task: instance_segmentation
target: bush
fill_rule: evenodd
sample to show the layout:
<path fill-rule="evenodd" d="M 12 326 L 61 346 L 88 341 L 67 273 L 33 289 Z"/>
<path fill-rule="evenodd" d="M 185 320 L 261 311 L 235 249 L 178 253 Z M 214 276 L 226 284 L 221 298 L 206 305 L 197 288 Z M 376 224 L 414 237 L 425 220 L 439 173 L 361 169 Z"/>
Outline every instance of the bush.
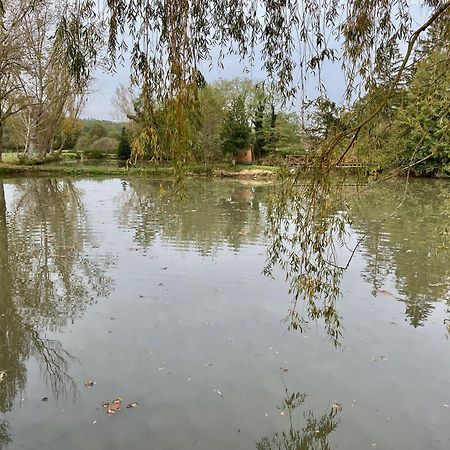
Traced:
<path fill-rule="evenodd" d="M 27 155 L 17 155 L 18 161 L 19 159 L 19 164 L 24 165 L 37 165 L 48 164 L 54 162 L 60 161 L 62 157 L 58 154 L 49 154 L 42 158 L 38 157 L 34 158 L 28 158 Z"/>
<path fill-rule="evenodd" d="M 83 156 L 88 159 L 100 159 L 105 158 L 110 155 L 115 153 L 118 145 L 118 141 L 116 139 L 108 137 L 103 137 L 98 139 L 89 145 L 88 148 L 83 149 Z"/>
<path fill-rule="evenodd" d="M 91 141 L 90 140 L 87 135 L 81 135 L 77 140 L 76 145 L 75 143 L 75 148 L 77 152 L 83 152 L 88 149 L 89 149 Z"/>

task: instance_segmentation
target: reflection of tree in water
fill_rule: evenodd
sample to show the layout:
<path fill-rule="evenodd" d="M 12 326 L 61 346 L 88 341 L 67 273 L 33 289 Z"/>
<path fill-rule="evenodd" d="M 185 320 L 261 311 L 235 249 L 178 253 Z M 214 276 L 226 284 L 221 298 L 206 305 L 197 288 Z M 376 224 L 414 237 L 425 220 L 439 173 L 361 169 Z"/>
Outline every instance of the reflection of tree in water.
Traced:
<path fill-rule="evenodd" d="M 176 242 L 178 246 L 192 246 L 202 254 L 210 254 L 226 244 L 236 251 L 244 244 L 257 240 L 263 234 L 265 203 L 262 187 L 233 183 L 225 183 L 208 181 L 201 183 L 197 182 L 188 186 L 188 195 L 182 201 L 173 195 L 169 182 L 158 185 L 149 183 L 148 180 L 132 180 L 124 184 L 124 191 L 120 198 L 120 220 L 122 224 L 135 230 L 135 241 L 146 248 L 151 246 L 158 236 L 162 241 Z"/>
<path fill-rule="evenodd" d="M 339 422 L 336 418 L 338 412 L 338 408 L 332 407 L 330 410 L 317 418 L 312 411 L 303 412 L 304 425 L 299 425 L 298 420 L 294 421 L 294 411 L 303 404 L 306 398 L 306 394 L 296 393 L 289 394 L 286 388 L 286 396 L 279 408 L 280 412 L 289 417 L 289 429 L 273 435 L 263 437 L 256 445 L 257 450 L 316 450 L 326 450 L 331 449 L 329 441 L 329 435 L 338 428 Z"/>
<path fill-rule="evenodd" d="M 348 267 L 358 246 L 349 248 L 347 232 L 352 229 L 348 226 L 353 222 L 353 231 L 360 234 L 366 252 L 367 266 L 366 278 L 377 292 L 390 274 L 395 276 L 397 288 L 406 304 L 406 314 L 415 327 L 422 325 L 433 309 L 432 302 L 445 300 L 450 304 L 450 260 L 448 251 L 435 251 L 444 247 L 443 225 L 448 225 L 450 189 L 447 182 L 416 180 L 412 182 L 408 194 L 404 197 L 405 179 L 394 183 L 374 184 L 364 191 L 364 196 L 356 195 L 360 188 L 345 177 L 328 178 L 323 181 L 317 178 L 307 183 L 300 178 L 294 180 L 283 171 L 268 202 L 269 244 L 269 256 L 265 271 L 269 276 L 277 265 L 285 275 L 293 301 L 286 320 L 292 328 L 301 330 L 310 321 L 323 321 L 325 329 L 334 345 L 340 345 L 341 319 L 337 311 L 337 301 L 340 297 L 342 275 Z M 382 220 L 397 211 L 394 219 Z M 298 307 L 299 300 L 305 305 L 302 311 Z"/>
<path fill-rule="evenodd" d="M 10 221 L 10 229 L 15 231 L 9 235 L 10 251 L 14 252 L 14 289 L 18 297 L 27 300 L 25 314 L 30 314 L 29 320 L 33 320 L 35 308 L 45 313 L 38 319 L 41 326 L 46 319 L 46 326 L 63 325 L 67 319 L 73 319 L 86 307 L 86 301 L 93 301 L 92 292 L 98 296 L 104 296 L 110 289 L 110 280 L 104 278 L 104 270 L 99 262 L 86 254 L 89 249 L 96 246 L 90 237 L 85 213 L 79 194 L 72 181 L 38 180 L 27 180 L 17 187 L 18 195 Z"/>
<path fill-rule="evenodd" d="M 291 283 L 291 293 L 302 298 L 308 293 L 311 302 L 306 304 L 306 319 L 323 319 L 327 331 L 335 344 L 339 342 L 341 326 L 335 302 L 340 293 L 341 261 L 334 260 L 335 249 L 345 237 L 347 212 L 341 214 L 344 199 L 348 199 L 352 205 L 348 212 L 355 231 L 365 235 L 362 247 L 367 264 L 364 278 L 377 290 L 382 289 L 388 276 L 394 276 L 406 308 L 406 315 L 414 326 L 422 325 L 433 310 L 433 301 L 449 301 L 450 273 L 449 252 L 434 252 L 442 245 L 441 226 L 445 223 L 446 201 L 450 195 L 448 184 L 438 181 L 412 180 L 406 197 L 394 217 L 380 224 L 380 220 L 394 212 L 403 200 L 405 180 L 373 185 L 359 198 L 356 194 L 356 188 L 344 182 L 336 199 L 324 194 L 324 209 L 320 209 L 307 220 L 301 215 L 303 227 L 292 228 L 292 204 L 281 199 L 291 198 L 280 188 L 280 196 L 270 210 L 277 220 L 271 222 L 271 251 L 276 257 L 273 264 L 281 266 Z M 254 241 L 260 237 L 266 225 L 267 213 L 267 192 L 264 188 L 250 187 L 236 183 L 196 183 L 189 187 L 187 198 L 182 201 L 160 191 L 170 191 L 170 183 L 159 186 L 140 179 L 124 183 L 124 192 L 120 198 L 120 219 L 122 224 L 135 230 L 135 241 L 145 247 L 150 247 L 156 238 L 166 241 L 176 241 L 178 246 L 194 246 L 203 254 L 210 254 L 226 244 L 236 250 L 245 243 Z M 301 328 L 296 311 L 296 299 L 287 319 L 294 328 Z M 307 192 L 299 190 L 299 213 L 306 214 L 301 205 L 309 199 Z M 321 295 L 324 299 L 322 305 L 318 300 Z M 288 240 L 283 233 L 292 237 Z"/>
<path fill-rule="evenodd" d="M 9 434 L 8 429 L 8 423 L 5 421 L 0 421 L 0 449 L 3 448 L 7 447 L 12 441 Z"/>
<path fill-rule="evenodd" d="M 367 234 L 363 242 L 364 254 L 367 264 L 365 279 L 370 282 L 375 290 L 380 289 L 389 275 L 394 275 L 396 282 L 396 287 L 401 294 L 406 308 L 405 313 L 414 327 L 422 326 L 433 310 L 433 302 L 445 301 L 450 305 L 450 254 L 442 249 L 443 239 L 442 231 L 446 218 L 446 202 L 450 197 L 450 189 L 447 183 L 436 181 L 413 180 L 410 184 L 402 205 L 396 213 L 394 217 L 380 224 L 378 220 L 391 214 L 402 201 L 404 192 L 404 181 L 374 186 L 369 190 L 352 210 L 353 228 Z"/>
<path fill-rule="evenodd" d="M 53 331 L 82 314 L 87 305 L 95 300 L 91 295 L 104 296 L 110 292 L 112 280 L 105 276 L 105 271 L 111 261 L 94 259 L 94 255 L 89 256 L 89 250 L 94 246 L 89 237 L 89 229 L 79 193 L 72 182 L 41 179 L 26 179 L 14 185 L 15 199 L 7 208 L 3 182 L 0 182 L 0 370 L 5 372 L 0 387 L 0 411 L 5 412 L 12 409 L 14 398 L 26 387 L 26 360 L 34 356 L 39 362 L 44 378 L 56 396 L 63 394 L 69 389 L 73 391 L 74 385 L 68 373 L 68 365 L 71 358 L 59 341 L 45 337 L 45 331 Z M 8 441 L 7 426 L 4 422 L 0 428 L 0 444 Z"/>

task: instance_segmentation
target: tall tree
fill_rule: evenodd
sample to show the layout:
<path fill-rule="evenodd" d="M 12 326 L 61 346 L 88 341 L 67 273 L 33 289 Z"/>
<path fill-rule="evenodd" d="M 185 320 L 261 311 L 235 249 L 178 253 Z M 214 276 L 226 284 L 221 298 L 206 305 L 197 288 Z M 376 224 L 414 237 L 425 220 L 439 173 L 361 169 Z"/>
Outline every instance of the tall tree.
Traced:
<path fill-rule="evenodd" d="M 404 105 L 396 110 L 392 130 L 386 143 L 394 151 L 396 164 L 411 166 L 411 171 L 417 175 L 443 175 L 450 176 L 450 92 L 448 88 L 450 84 L 450 61 L 445 53 L 441 51 L 435 51 L 424 60 L 420 62 L 410 84 L 406 90 Z"/>
<path fill-rule="evenodd" d="M 257 90 L 256 103 L 253 109 L 253 118 L 252 118 L 254 130 L 254 153 L 256 158 L 259 158 L 263 156 L 267 149 L 266 146 L 266 132 L 265 127 L 266 111 L 267 99 L 265 94 L 263 85 L 255 87 Z"/>
<path fill-rule="evenodd" d="M 3 0 L 0 10 L 0 162 L 2 161 L 4 128 L 7 120 L 12 116 L 18 113 L 25 105 L 24 100 L 20 94 L 20 75 L 24 61 L 24 48 L 22 38 L 21 28 L 23 19 L 29 12 L 31 7 L 30 2 L 19 0 Z"/>
<path fill-rule="evenodd" d="M 251 130 L 249 124 L 249 119 L 247 113 L 243 96 L 239 94 L 233 101 L 227 113 L 223 124 L 222 135 L 222 146 L 224 153 L 234 155 L 236 155 L 248 149 L 251 142 Z"/>
<path fill-rule="evenodd" d="M 55 137 L 65 118 L 72 116 L 76 118 L 83 105 L 88 85 L 88 80 L 82 83 L 76 81 L 66 66 L 61 65 L 61 54 L 64 50 L 61 42 L 53 39 L 58 22 L 58 18 L 64 11 L 49 2 L 45 1 L 35 5 L 24 17 L 21 24 L 22 39 L 25 45 L 24 55 L 26 62 L 23 66 L 20 76 L 22 93 L 27 100 L 28 107 L 21 113 L 23 127 L 22 131 L 26 156 L 30 159 L 37 157 L 42 158 L 53 149 Z"/>
<path fill-rule="evenodd" d="M 127 160 L 130 158 L 131 154 L 131 148 L 128 131 L 125 127 L 123 127 L 121 133 L 118 144 L 117 154 L 119 159 L 123 160 Z"/>

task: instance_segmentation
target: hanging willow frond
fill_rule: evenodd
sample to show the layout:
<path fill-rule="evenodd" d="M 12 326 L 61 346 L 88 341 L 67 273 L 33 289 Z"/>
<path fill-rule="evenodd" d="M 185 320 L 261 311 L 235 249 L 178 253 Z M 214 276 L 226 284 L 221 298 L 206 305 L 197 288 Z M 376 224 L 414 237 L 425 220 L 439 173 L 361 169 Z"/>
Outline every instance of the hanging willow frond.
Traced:
<path fill-rule="evenodd" d="M 108 29 L 108 52 L 112 63 L 126 51 L 130 50 L 133 81 L 152 99 L 145 104 L 167 107 L 177 115 L 176 120 L 169 115 L 167 126 L 170 152 L 179 178 L 189 154 L 188 120 L 196 112 L 195 95 L 191 95 L 192 81 L 202 61 L 212 61 L 212 54 L 218 53 L 217 63 L 221 64 L 225 55 L 231 53 L 239 55 L 243 61 L 252 64 L 258 51 L 261 56 L 262 66 L 272 86 L 285 101 L 298 94 L 304 95 L 303 87 L 307 76 L 315 76 L 319 87 L 325 87 L 320 72 L 325 63 L 339 58 L 345 73 L 348 99 L 358 91 L 373 85 L 380 70 L 394 60 L 401 46 L 406 48 L 405 65 L 409 62 L 410 52 L 422 32 L 443 15 L 450 5 L 449 1 L 423 0 L 421 5 L 430 11 L 429 19 L 415 31 L 412 30 L 413 12 L 408 0 L 350 0 L 346 2 L 339 0 L 107 0 L 99 10 L 94 0 L 77 0 L 77 22 L 63 17 L 58 33 L 66 38 L 68 56 L 74 70 L 81 78 L 90 70 L 89 59 L 95 57 L 99 35 L 94 30 L 100 26 L 100 20 Z M 405 67 L 400 67 L 391 85 L 397 84 Z M 358 133 L 357 128 L 354 134 L 356 140 Z"/>
<path fill-rule="evenodd" d="M 334 305 L 339 295 L 339 284 L 344 268 L 337 264 L 335 243 L 344 237 L 346 218 L 339 205 L 339 186 L 333 185 L 331 172 L 354 146 L 361 133 L 383 109 L 401 81 L 407 68 L 415 64 L 414 50 L 422 35 L 436 22 L 441 24 L 438 40 L 445 42 L 450 37 L 449 1 L 423 0 L 419 3 L 428 13 L 427 19 L 415 29 L 413 3 L 406 0 L 180 0 L 107 0 L 102 11 L 96 12 L 93 0 L 79 0 L 80 28 L 69 36 L 73 70 L 83 76 L 87 64 L 75 49 L 77 40 L 84 40 L 84 48 L 93 49 L 96 37 L 87 31 L 93 22 L 101 16 L 109 30 L 108 53 L 113 62 L 128 49 L 131 55 L 132 79 L 143 90 L 146 121 L 143 134 L 135 147 L 135 157 L 143 152 L 146 145 L 153 144 L 157 156 L 162 144 L 155 139 L 153 110 L 157 107 L 165 111 L 164 145 L 174 166 L 176 181 L 183 180 L 183 169 L 189 159 L 191 122 L 197 113 L 196 76 L 200 62 L 213 61 L 213 55 L 218 53 L 215 63 L 222 65 L 226 54 L 236 54 L 247 64 L 252 64 L 258 53 L 272 90 L 277 92 L 282 101 L 305 95 L 304 88 L 307 77 L 314 76 L 318 88 L 325 97 L 325 86 L 321 74 L 325 64 L 338 59 L 342 67 L 346 83 L 345 97 L 352 100 L 362 92 L 371 92 L 365 103 L 339 132 L 334 133 L 315 150 L 315 161 L 307 182 L 298 183 L 299 177 L 284 173 L 272 200 L 269 218 L 269 230 L 272 240 L 266 272 L 270 273 L 274 266 L 281 265 L 287 276 L 295 302 L 290 313 L 291 326 L 301 329 L 305 321 L 296 308 L 298 299 L 305 298 L 308 317 L 324 320 L 328 334 L 336 344 L 340 336 L 340 320 Z M 387 67 L 397 67 L 385 84 L 378 88 L 377 80 Z"/>

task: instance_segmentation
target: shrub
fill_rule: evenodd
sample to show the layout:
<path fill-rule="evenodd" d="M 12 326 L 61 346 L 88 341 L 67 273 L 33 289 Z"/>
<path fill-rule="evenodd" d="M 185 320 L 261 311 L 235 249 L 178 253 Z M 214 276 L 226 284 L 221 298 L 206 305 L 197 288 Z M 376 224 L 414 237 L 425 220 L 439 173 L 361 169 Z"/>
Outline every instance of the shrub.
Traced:
<path fill-rule="evenodd" d="M 83 149 L 83 156 L 88 159 L 100 159 L 105 158 L 110 155 L 115 153 L 117 148 L 118 142 L 116 139 L 108 137 L 103 137 L 98 139 L 89 145 L 88 148 Z"/>

